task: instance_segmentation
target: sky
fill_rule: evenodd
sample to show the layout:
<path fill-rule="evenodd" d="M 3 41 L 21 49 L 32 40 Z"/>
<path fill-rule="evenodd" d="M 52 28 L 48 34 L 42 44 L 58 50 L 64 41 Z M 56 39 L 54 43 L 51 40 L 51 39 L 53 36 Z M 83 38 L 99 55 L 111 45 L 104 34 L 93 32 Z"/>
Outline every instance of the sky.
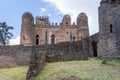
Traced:
<path fill-rule="evenodd" d="M 72 22 L 76 22 L 76 19 L 79 13 L 80 14 L 82 12 L 86 13 L 86 14 L 88 17 L 89 25 L 89 29 L 90 35 L 97 33 L 99 31 L 98 26 L 98 9 L 101 0 L 0 0 L 0 22 L 6 21 L 7 25 L 15 27 L 13 28 L 15 29 L 10 32 L 12 32 L 14 36 L 10 41 L 10 45 L 16 45 L 20 43 L 20 38 L 21 24 L 22 14 L 23 16 L 24 12 L 30 12 L 32 13 L 34 17 L 39 16 L 49 16 L 50 22 L 55 22 L 59 23 L 61 22 L 64 15 L 67 14 L 71 16 Z"/>

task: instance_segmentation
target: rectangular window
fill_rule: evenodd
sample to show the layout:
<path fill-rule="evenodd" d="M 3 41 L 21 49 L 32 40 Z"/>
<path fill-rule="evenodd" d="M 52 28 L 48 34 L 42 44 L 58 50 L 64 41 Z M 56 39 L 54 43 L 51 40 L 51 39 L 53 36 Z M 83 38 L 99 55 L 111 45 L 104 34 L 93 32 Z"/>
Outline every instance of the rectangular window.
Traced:
<path fill-rule="evenodd" d="M 113 27 L 111 23 L 110 25 L 110 33 L 114 32 L 113 31 Z"/>

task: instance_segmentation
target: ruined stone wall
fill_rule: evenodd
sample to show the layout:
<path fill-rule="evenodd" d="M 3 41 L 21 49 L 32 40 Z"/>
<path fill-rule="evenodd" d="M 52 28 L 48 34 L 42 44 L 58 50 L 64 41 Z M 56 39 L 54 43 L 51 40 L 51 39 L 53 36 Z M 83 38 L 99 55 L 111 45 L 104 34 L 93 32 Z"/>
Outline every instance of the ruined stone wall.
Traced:
<path fill-rule="evenodd" d="M 29 67 L 26 78 L 26 80 L 30 80 L 30 78 L 35 77 L 38 75 L 39 75 L 39 74 L 42 70 L 44 66 L 46 61 L 46 56 L 45 58 L 46 54 L 44 51 L 38 51 L 34 49 L 31 56 L 31 59 Z"/>
<path fill-rule="evenodd" d="M 77 60 L 86 59 L 87 55 L 88 57 L 88 52 L 82 51 L 84 50 L 83 45 L 83 41 L 79 41 L 75 42 L 72 43 L 70 42 L 57 43 L 59 44 L 51 45 L 51 46 L 47 48 L 46 53 L 47 54 L 46 57 L 46 61 L 49 62 L 64 61 Z"/>
<path fill-rule="evenodd" d="M 27 64 L 29 64 L 30 59 L 31 55 L 31 52 L 32 54 L 34 50 L 39 51 L 46 51 L 46 61 L 49 62 L 64 61 L 75 60 L 86 59 L 86 56 L 88 56 L 89 51 L 88 47 L 90 47 L 84 43 L 88 40 L 80 40 L 82 41 L 68 42 L 64 42 L 56 44 L 51 44 L 53 45 L 48 44 L 44 45 L 32 46 L 23 46 L 19 45 L 15 46 L 0 46 L 0 67 L 10 67 L 22 65 Z"/>
<path fill-rule="evenodd" d="M 28 46 L 30 47 L 26 46 L 28 47 L 22 46 L 18 46 L 20 45 L 16 46 L 0 46 L 0 67 L 13 67 L 27 64 L 29 63 L 31 54 L 32 50 L 31 52 L 32 47 Z"/>
<path fill-rule="evenodd" d="M 27 77 L 27 80 L 28 80 L 39 75 L 39 74 L 42 70 L 45 63 L 46 62 L 51 62 L 64 61 L 79 60 L 87 60 L 88 58 L 89 53 L 85 51 L 84 50 L 83 45 L 83 41 L 77 41 L 75 42 L 64 42 L 56 44 L 49 45 L 45 45 L 41 46 L 41 51 L 40 48 L 38 46 L 34 47 L 34 48 L 32 52 L 30 64 L 27 75 L 26 79 Z"/>

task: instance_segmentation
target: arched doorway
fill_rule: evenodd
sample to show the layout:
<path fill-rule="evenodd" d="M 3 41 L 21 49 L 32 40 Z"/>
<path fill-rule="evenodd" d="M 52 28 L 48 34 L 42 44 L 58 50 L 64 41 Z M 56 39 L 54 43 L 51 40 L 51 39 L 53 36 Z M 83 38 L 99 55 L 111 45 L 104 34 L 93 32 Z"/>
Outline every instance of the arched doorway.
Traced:
<path fill-rule="evenodd" d="M 92 41 L 91 45 L 92 43 L 92 48 L 94 57 L 95 57 L 99 56 L 97 54 L 97 41 Z"/>
<path fill-rule="evenodd" d="M 53 33 L 51 36 L 51 44 L 55 44 L 55 35 Z"/>
<path fill-rule="evenodd" d="M 36 45 L 39 45 L 39 35 L 36 35 Z"/>

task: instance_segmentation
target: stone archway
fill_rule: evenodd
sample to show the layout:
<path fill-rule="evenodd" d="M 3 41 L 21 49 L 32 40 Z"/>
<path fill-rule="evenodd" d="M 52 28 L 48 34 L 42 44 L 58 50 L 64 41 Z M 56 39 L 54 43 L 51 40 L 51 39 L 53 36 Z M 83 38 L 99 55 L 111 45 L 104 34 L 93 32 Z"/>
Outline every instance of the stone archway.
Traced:
<path fill-rule="evenodd" d="M 97 49 L 97 41 L 92 41 L 91 44 L 92 44 L 93 56 L 96 57 L 98 56 Z"/>

